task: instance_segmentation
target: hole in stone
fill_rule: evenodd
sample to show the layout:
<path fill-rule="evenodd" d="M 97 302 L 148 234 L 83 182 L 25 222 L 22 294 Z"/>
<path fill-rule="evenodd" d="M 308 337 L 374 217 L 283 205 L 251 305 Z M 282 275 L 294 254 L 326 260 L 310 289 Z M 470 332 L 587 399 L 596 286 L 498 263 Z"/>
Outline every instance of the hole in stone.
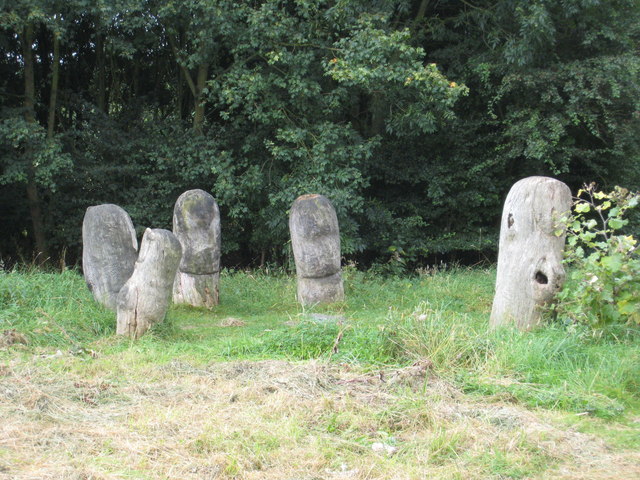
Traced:
<path fill-rule="evenodd" d="M 508 228 L 512 228 L 511 227 L 513 224 L 514 223 L 513 216 L 511 213 L 509 213 L 508 218 Z"/>
<path fill-rule="evenodd" d="M 535 280 L 540 284 L 548 284 L 548 278 L 545 274 L 540 271 L 537 271 L 535 275 Z"/>

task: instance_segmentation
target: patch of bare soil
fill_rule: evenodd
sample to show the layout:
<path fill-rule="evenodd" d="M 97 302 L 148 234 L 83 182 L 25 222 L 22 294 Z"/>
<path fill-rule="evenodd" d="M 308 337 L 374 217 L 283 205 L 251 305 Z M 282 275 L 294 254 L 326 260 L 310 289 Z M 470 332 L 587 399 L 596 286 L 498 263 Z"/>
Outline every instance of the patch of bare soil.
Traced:
<path fill-rule="evenodd" d="M 41 358 L 30 363 L 11 363 L 2 370 L 0 387 L 0 479 L 25 480 L 87 480 L 131 478 L 158 479 L 257 479 L 300 480 L 339 479 L 506 478 L 503 463 L 528 466 L 517 478 L 562 479 L 640 479 L 640 454 L 629 451 L 614 451 L 600 439 L 556 426 L 544 413 L 509 404 L 484 402 L 467 396 L 448 383 L 433 376 L 428 360 L 405 368 L 365 372 L 350 366 L 311 361 L 302 363 L 275 361 L 216 363 L 203 368 L 176 361 L 163 366 L 148 366 L 147 370 L 119 368 L 118 373 L 64 374 L 51 370 Z"/>

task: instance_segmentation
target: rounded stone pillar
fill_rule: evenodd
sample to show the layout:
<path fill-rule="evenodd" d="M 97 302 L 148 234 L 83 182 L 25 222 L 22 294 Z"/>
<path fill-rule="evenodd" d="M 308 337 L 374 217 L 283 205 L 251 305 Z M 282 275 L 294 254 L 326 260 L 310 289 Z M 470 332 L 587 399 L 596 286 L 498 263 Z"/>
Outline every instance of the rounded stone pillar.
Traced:
<path fill-rule="evenodd" d="M 318 303 L 330 303 L 343 300 L 344 294 L 340 263 L 341 257 L 339 228 L 336 213 L 330 201 L 322 195 L 311 194 L 298 197 L 293 204 L 290 212 L 289 225 L 297 275 L 297 297 L 299 302 L 304 305 L 310 305 Z"/>
<path fill-rule="evenodd" d="M 136 260 L 138 245 L 134 228 L 131 220 L 126 211 L 117 205 L 109 204 L 89 207 L 85 214 L 82 227 L 82 240 L 83 244 L 82 263 L 84 278 L 96 301 L 115 312 L 118 293 L 122 287 L 132 274 Z"/>
<path fill-rule="evenodd" d="M 173 218 L 173 231 L 183 247 L 182 257 L 174 285 L 173 294 L 174 303 L 210 308 L 219 303 L 219 283 L 221 240 L 221 229 L 219 208 L 213 196 L 202 190 L 197 189 L 187 191 L 180 196 L 175 204 Z"/>

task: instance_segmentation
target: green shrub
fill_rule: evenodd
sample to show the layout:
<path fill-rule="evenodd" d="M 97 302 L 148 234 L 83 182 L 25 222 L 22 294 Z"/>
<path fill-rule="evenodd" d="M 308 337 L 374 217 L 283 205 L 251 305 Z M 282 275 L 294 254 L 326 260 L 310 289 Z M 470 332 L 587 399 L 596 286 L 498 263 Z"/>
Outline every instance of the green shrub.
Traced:
<path fill-rule="evenodd" d="M 640 256 L 636 238 L 624 233 L 624 227 L 628 225 L 627 215 L 629 210 L 637 206 L 640 201 L 640 195 L 617 186 L 611 193 L 596 191 L 593 182 L 579 191 L 573 206 L 573 214 L 565 219 L 568 238 L 565 259 L 569 274 L 565 285 L 552 308 L 561 318 L 568 322 L 585 324 L 595 329 L 611 324 L 632 322 L 640 325 Z"/>

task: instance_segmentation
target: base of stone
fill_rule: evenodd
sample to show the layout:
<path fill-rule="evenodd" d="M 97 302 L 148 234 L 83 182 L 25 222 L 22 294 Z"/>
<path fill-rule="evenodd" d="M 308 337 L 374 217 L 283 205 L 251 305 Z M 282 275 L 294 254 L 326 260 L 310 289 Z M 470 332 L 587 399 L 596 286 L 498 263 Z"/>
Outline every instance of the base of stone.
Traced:
<path fill-rule="evenodd" d="M 344 300 L 344 291 L 341 271 L 336 274 L 320 278 L 297 278 L 297 301 L 303 305 L 311 305 L 321 303 L 332 303 Z"/>
<path fill-rule="evenodd" d="M 197 275 L 181 272 L 177 272 L 173 288 L 173 302 L 176 304 L 185 304 L 197 307 L 202 307 L 211 308 L 219 303 L 219 273 Z"/>

